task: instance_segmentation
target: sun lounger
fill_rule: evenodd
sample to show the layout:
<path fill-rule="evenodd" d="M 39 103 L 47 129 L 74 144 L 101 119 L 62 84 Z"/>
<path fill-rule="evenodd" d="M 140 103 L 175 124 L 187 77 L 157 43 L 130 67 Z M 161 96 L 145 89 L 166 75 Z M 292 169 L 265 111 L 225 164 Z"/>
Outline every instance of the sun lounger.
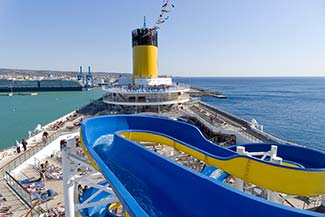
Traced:
<path fill-rule="evenodd" d="M 46 185 L 42 182 L 37 182 L 39 183 L 34 183 L 30 185 L 26 186 L 28 187 L 31 188 L 44 188 L 45 186 Z"/>
<path fill-rule="evenodd" d="M 40 195 L 39 200 L 40 198 L 41 202 L 45 202 L 51 199 L 58 194 L 54 191 L 55 190 L 49 189 L 46 191 L 46 193 Z"/>
<path fill-rule="evenodd" d="M 32 192 L 31 194 L 33 201 L 34 199 L 38 199 L 42 202 L 45 202 L 51 199 L 58 194 L 52 189 L 46 189 L 48 190 L 38 191 Z"/>
<path fill-rule="evenodd" d="M 41 195 L 42 195 L 44 191 L 40 190 L 38 190 L 30 193 L 31 195 L 32 200 L 39 199 Z"/>
<path fill-rule="evenodd" d="M 47 179 L 58 180 L 59 180 L 63 179 L 63 175 L 62 171 L 58 172 L 57 171 L 53 172 L 46 172 L 45 174 Z"/>
<path fill-rule="evenodd" d="M 56 167 L 53 165 L 52 165 L 47 168 L 47 172 L 51 172 L 49 173 L 56 172 L 60 172 L 62 169 L 60 167 Z"/>
<path fill-rule="evenodd" d="M 17 181 L 21 184 L 28 184 L 41 181 L 41 177 L 37 178 L 37 179 L 33 177 L 25 179 L 21 180 L 19 180 Z"/>

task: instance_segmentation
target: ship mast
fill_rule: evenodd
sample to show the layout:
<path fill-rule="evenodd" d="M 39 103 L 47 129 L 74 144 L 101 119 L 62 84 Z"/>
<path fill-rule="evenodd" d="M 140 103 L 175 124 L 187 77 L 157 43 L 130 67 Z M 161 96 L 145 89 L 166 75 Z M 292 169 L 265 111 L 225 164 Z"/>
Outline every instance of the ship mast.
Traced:
<path fill-rule="evenodd" d="M 147 28 L 146 25 L 146 16 L 144 16 L 144 21 L 143 28 Z"/>

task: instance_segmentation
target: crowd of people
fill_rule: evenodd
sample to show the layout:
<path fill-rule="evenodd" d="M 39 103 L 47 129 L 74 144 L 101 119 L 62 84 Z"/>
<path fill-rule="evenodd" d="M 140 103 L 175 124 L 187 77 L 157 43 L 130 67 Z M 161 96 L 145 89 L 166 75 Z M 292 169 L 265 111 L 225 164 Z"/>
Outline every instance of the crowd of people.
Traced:
<path fill-rule="evenodd" d="M 88 186 L 87 185 L 83 186 L 80 184 L 78 186 L 78 199 L 80 199 L 80 198 L 83 194 L 85 192 L 88 190 Z"/>
<path fill-rule="evenodd" d="M 126 89 L 128 93 L 129 92 L 163 92 L 171 88 L 171 86 L 169 85 L 155 85 L 151 86 L 137 85 L 133 85 L 129 84 Z"/>
<path fill-rule="evenodd" d="M 26 151 L 27 149 L 28 142 L 24 139 L 22 139 L 20 143 L 17 139 L 16 141 L 16 145 L 15 143 L 16 149 L 16 151 L 18 154 L 21 153 L 22 149 L 24 150 L 22 151 Z M 48 138 L 49 135 L 47 131 L 44 131 L 42 135 L 42 142 L 46 142 Z"/>
<path fill-rule="evenodd" d="M 50 130 L 54 130 L 54 131 L 58 130 L 62 127 L 63 127 L 65 123 L 66 122 L 61 120 L 59 121 L 58 121 L 52 125 L 50 126 L 49 127 Z"/>
<path fill-rule="evenodd" d="M 58 166 L 53 165 L 50 165 L 48 160 L 47 160 L 43 163 L 41 163 L 37 169 L 39 172 L 43 182 L 45 183 L 48 180 L 46 179 L 57 180 L 63 179 L 63 175 L 62 168 Z"/>

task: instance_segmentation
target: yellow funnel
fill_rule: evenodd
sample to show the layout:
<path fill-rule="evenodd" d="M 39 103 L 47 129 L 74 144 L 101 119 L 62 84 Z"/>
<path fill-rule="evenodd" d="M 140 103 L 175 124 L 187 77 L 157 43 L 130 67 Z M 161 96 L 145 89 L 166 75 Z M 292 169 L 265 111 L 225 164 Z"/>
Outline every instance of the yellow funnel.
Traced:
<path fill-rule="evenodd" d="M 149 78 L 157 78 L 158 76 L 157 55 L 158 57 L 157 32 L 146 28 L 139 29 L 133 30 L 132 35 L 133 57 L 133 79 L 140 78 L 146 79 Z"/>

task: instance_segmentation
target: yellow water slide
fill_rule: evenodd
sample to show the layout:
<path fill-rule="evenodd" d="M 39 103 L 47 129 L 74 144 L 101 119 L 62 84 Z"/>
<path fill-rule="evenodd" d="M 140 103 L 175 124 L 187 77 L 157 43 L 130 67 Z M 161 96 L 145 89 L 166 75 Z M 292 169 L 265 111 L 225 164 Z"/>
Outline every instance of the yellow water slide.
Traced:
<path fill-rule="evenodd" d="M 208 165 L 211 165 L 221 169 L 226 172 L 243 180 L 248 183 L 252 183 L 273 191 L 286 193 L 288 194 L 305 196 L 325 194 L 325 170 L 317 170 L 313 171 L 285 166 L 276 165 L 266 162 L 261 161 L 255 158 L 243 156 L 236 156 L 228 159 L 224 159 L 205 153 L 201 150 L 192 148 L 196 144 L 189 144 L 192 146 L 187 146 L 178 142 L 174 139 L 153 133 L 143 132 L 122 132 L 120 135 L 130 140 L 138 142 L 152 142 L 167 145 L 184 152 L 204 162 Z"/>

